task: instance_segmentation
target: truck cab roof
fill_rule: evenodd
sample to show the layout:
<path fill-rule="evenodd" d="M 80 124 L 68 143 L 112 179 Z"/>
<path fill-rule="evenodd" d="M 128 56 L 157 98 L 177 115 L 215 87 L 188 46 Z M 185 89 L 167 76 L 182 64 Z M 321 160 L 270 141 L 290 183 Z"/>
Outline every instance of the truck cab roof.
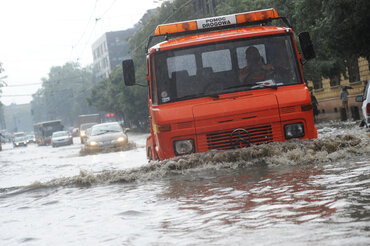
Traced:
<path fill-rule="evenodd" d="M 166 50 L 179 48 L 183 47 L 199 45 L 209 43 L 228 41 L 235 39 L 245 38 L 250 37 L 257 37 L 280 34 L 291 32 L 291 28 L 286 27 L 268 26 L 256 26 L 252 27 L 249 27 L 216 31 L 205 33 L 198 34 L 179 37 L 164 41 L 153 46 L 149 50 L 149 54 L 159 50 Z"/>

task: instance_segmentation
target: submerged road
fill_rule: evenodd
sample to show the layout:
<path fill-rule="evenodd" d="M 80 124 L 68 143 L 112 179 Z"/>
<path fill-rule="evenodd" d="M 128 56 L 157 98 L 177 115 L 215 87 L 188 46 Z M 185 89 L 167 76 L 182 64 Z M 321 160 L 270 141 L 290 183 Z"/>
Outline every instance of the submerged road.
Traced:
<path fill-rule="evenodd" d="M 32 145 L 22 148 L 14 148 L 6 143 L 0 155 L 0 245 L 369 245 L 370 238 L 370 133 L 351 122 L 342 123 L 334 122 L 318 125 L 320 139 L 307 141 L 292 141 L 284 143 L 276 143 L 229 151 L 215 151 L 148 164 L 145 155 L 145 135 L 129 134 L 129 140 L 136 143 L 136 148 L 125 151 L 79 156 L 81 146 L 77 138 L 74 145 L 56 148 Z"/>

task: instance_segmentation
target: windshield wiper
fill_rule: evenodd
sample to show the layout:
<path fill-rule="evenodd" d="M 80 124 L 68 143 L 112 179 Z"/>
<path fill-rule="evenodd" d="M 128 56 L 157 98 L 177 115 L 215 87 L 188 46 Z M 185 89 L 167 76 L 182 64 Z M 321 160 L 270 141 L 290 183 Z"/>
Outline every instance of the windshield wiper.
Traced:
<path fill-rule="evenodd" d="M 258 84 L 260 85 L 256 85 L 251 87 L 252 89 L 259 88 L 271 88 L 276 89 L 279 87 L 275 84 L 266 85 L 262 84 Z"/>
<path fill-rule="evenodd" d="M 196 98 L 200 95 L 201 95 L 203 94 L 198 94 L 196 95 L 188 95 L 180 97 L 174 98 L 173 102 L 174 101 L 178 101 L 188 99 L 192 99 Z"/>

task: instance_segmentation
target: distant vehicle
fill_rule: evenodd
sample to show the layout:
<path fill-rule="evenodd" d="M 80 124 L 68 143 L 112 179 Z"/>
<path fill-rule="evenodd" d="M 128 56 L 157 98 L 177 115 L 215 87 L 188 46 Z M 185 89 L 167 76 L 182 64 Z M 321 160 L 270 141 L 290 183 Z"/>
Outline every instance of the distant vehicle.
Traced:
<path fill-rule="evenodd" d="M 25 133 L 23 132 L 16 132 L 14 133 L 13 134 L 13 138 L 24 136 L 25 136 Z"/>
<path fill-rule="evenodd" d="M 26 137 L 22 136 L 18 137 L 15 137 L 13 141 L 13 147 L 27 146 L 27 141 Z"/>
<path fill-rule="evenodd" d="M 6 139 L 5 132 L 3 135 L 3 132 L 0 132 L 0 151 L 1 149 L 1 143 L 6 143 Z"/>
<path fill-rule="evenodd" d="M 36 139 L 37 144 L 40 145 L 48 145 L 51 143 L 51 139 L 52 133 L 58 131 L 62 131 L 64 127 L 61 123 L 61 120 L 56 120 L 52 121 L 40 122 L 34 125 L 34 131 Z"/>
<path fill-rule="evenodd" d="M 118 122 L 108 122 L 110 123 L 105 123 L 94 125 L 91 129 L 91 133 L 85 144 L 85 149 L 90 152 L 93 151 L 97 151 L 105 149 L 113 149 L 122 147 L 126 146 L 128 142 L 128 138 L 127 136 Z"/>
<path fill-rule="evenodd" d="M 73 128 L 72 131 L 72 136 L 75 137 L 79 136 L 79 128 Z"/>
<path fill-rule="evenodd" d="M 14 146 L 14 144 L 15 138 L 20 137 L 24 137 L 25 135 L 25 133 L 23 132 L 17 132 L 13 133 L 12 141 Z"/>
<path fill-rule="evenodd" d="M 23 132 L 15 132 L 13 135 L 14 137 L 25 136 L 25 133 Z"/>
<path fill-rule="evenodd" d="M 94 122 L 92 123 L 87 123 L 81 124 L 79 132 L 80 132 L 80 139 L 82 144 L 86 142 L 87 136 L 88 138 L 87 130 L 98 123 Z"/>
<path fill-rule="evenodd" d="M 58 131 L 53 133 L 51 139 L 51 143 L 52 147 L 57 147 L 67 145 L 71 145 L 73 144 L 73 140 L 71 135 L 66 131 Z"/>
<path fill-rule="evenodd" d="M 79 129 L 81 125 L 85 123 L 90 123 L 94 122 L 99 123 L 101 122 L 101 119 L 99 114 L 87 114 L 85 115 L 79 115 L 77 119 L 77 126 Z"/>
<path fill-rule="evenodd" d="M 12 137 L 10 133 L 5 130 L 0 130 L 0 137 L 1 141 L 0 142 L 2 143 L 6 143 L 11 141 Z"/>
<path fill-rule="evenodd" d="M 31 134 L 32 135 L 28 135 L 26 136 L 27 142 L 28 143 L 36 143 L 36 139 L 35 135 Z"/>
<path fill-rule="evenodd" d="M 362 125 L 366 126 L 368 129 L 370 126 L 370 83 L 368 82 L 365 88 L 364 93 L 362 96 L 357 96 L 356 99 L 357 102 L 362 102 L 362 106 L 361 109 L 363 117 Z"/>

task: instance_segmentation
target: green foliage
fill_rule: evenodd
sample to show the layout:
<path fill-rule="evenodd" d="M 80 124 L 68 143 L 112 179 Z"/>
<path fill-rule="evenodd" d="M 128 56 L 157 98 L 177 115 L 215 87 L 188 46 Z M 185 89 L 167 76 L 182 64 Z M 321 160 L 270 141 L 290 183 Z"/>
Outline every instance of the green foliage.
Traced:
<path fill-rule="evenodd" d="M 128 87 L 124 85 L 123 81 L 122 68 L 117 68 L 110 74 L 109 78 L 102 81 L 93 87 L 87 100 L 89 104 L 94 106 L 98 109 L 104 111 L 113 112 L 123 117 L 126 122 L 130 122 L 136 124 L 146 121 L 148 116 L 147 109 L 147 93 L 144 88 L 136 86 Z"/>
<path fill-rule="evenodd" d="M 61 119 L 65 125 L 73 125 L 77 115 L 91 113 L 96 111 L 88 106 L 86 98 L 88 96 L 89 90 L 93 86 L 92 81 L 92 72 L 90 67 L 83 68 L 82 69 L 78 63 L 67 63 L 63 66 L 53 67 L 50 70 L 48 78 L 43 78 L 42 88 L 37 91 L 33 96 L 33 100 L 31 102 L 31 106 L 34 122 L 57 119 Z"/>
<path fill-rule="evenodd" d="M 357 57 L 361 56 L 370 58 L 369 46 L 370 40 L 370 21 L 367 12 L 370 8 L 370 1 L 366 0 L 272 0 L 217 0 L 215 8 L 216 15 L 221 15 L 271 8 L 276 9 L 280 16 L 284 16 L 290 19 L 296 33 L 304 31 L 310 32 L 317 56 L 317 58 L 307 63 L 304 68 L 305 79 L 315 81 L 320 81 L 322 77 L 329 78 L 337 78 L 341 75 L 346 75 L 346 70 Z M 126 120 L 134 122 L 147 120 L 147 92 L 145 88 L 136 86 L 130 87 L 124 87 L 121 69 L 116 69 L 109 78 L 96 85 L 91 92 L 88 100 L 90 104 L 96 106 L 99 110 L 112 111 L 124 115 Z M 159 8 L 144 15 L 139 24 L 140 28 L 130 40 L 131 54 L 135 64 L 137 84 L 147 84 L 146 77 L 146 60 L 145 47 L 149 36 L 153 34 L 157 25 L 167 23 L 205 17 L 203 16 L 195 16 L 191 1 L 177 0 L 172 2 L 166 1 Z"/>

